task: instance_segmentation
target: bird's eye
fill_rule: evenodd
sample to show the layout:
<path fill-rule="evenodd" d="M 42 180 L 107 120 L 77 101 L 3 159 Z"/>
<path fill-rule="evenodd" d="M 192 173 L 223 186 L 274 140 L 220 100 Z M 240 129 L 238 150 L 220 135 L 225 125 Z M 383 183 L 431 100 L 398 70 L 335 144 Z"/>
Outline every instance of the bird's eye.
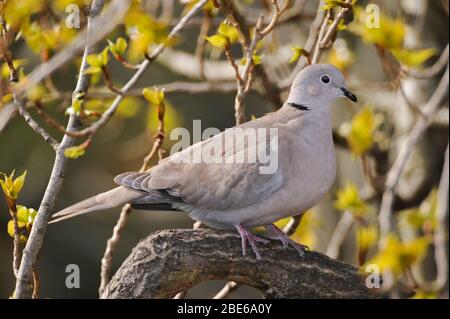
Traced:
<path fill-rule="evenodd" d="M 324 74 L 321 78 L 321 82 L 322 82 L 326 84 L 330 82 L 330 80 L 329 76 L 325 75 Z"/>

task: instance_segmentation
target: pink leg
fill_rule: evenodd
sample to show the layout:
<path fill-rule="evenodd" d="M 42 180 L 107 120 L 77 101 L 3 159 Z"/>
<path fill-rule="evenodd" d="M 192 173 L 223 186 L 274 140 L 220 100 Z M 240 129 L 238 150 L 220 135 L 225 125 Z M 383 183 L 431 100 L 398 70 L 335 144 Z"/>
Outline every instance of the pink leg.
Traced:
<path fill-rule="evenodd" d="M 268 244 L 270 241 L 266 239 L 257 236 L 253 234 L 248 230 L 247 230 L 245 226 L 241 224 L 237 224 L 239 225 L 235 225 L 235 227 L 239 233 L 241 237 L 242 241 L 242 251 L 244 256 L 246 255 L 246 251 L 247 243 L 248 242 L 252 248 L 256 256 L 256 260 L 261 260 L 261 256 L 259 252 L 256 244 L 257 242 L 265 244 Z"/>
<path fill-rule="evenodd" d="M 284 234 L 282 230 L 281 230 L 276 226 L 272 224 L 266 226 L 267 231 L 274 235 L 276 239 L 280 240 L 282 244 L 285 249 L 289 247 L 289 245 L 290 245 L 296 249 L 300 256 L 301 257 L 305 256 L 304 255 L 304 251 L 310 249 L 305 245 L 303 245 L 296 242 Z"/>

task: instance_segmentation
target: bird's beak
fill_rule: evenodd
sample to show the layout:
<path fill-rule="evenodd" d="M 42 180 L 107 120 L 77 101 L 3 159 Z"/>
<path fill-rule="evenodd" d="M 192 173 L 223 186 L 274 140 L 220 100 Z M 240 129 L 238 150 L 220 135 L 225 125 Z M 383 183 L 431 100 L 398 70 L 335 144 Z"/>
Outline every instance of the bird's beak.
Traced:
<path fill-rule="evenodd" d="M 350 91 L 344 87 L 342 87 L 341 90 L 343 93 L 343 95 L 349 99 L 354 102 L 357 102 L 357 98 L 356 95 L 355 95 Z"/>

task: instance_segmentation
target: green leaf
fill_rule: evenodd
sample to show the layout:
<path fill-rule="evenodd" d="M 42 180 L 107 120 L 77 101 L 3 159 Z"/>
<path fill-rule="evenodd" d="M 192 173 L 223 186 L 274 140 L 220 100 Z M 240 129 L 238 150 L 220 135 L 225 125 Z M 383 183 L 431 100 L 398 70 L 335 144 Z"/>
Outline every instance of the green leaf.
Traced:
<path fill-rule="evenodd" d="M 432 48 L 425 49 L 416 50 L 402 49 L 394 49 L 390 51 L 394 56 L 400 63 L 409 67 L 420 67 L 424 63 L 430 58 L 436 54 L 436 49 Z"/>
<path fill-rule="evenodd" d="M 99 59 L 101 63 L 102 66 L 106 66 L 108 63 L 108 59 L 109 49 L 107 46 L 99 55 Z"/>
<path fill-rule="evenodd" d="M 206 35 L 205 39 L 209 42 L 215 47 L 223 49 L 227 43 L 227 38 L 222 35 L 216 34 L 218 35 L 209 36 L 208 38 Z"/>
<path fill-rule="evenodd" d="M 220 25 L 218 30 L 218 34 L 228 39 L 229 43 L 234 43 L 238 41 L 239 39 L 239 33 L 236 27 L 232 26 L 229 22 L 225 21 L 223 21 Z"/>
<path fill-rule="evenodd" d="M 108 41 L 109 50 L 114 54 L 117 55 L 122 55 L 126 50 L 128 45 L 126 40 L 124 38 L 120 37 L 118 38 L 117 39 L 115 43 L 114 43 L 109 40 Z"/>
<path fill-rule="evenodd" d="M 8 79 L 10 75 L 10 70 L 7 64 L 8 63 L 3 63 L 1 67 L 1 76 L 6 79 Z M 27 61 L 23 59 L 16 59 L 18 60 L 13 60 L 13 65 L 16 70 L 18 69 L 27 63 Z"/>
<path fill-rule="evenodd" d="M 300 47 L 291 47 L 291 49 L 293 52 L 292 56 L 289 62 L 289 63 L 293 63 L 298 61 L 300 58 L 300 57 L 304 55 L 305 56 L 309 55 L 307 51 Z"/>
<path fill-rule="evenodd" d="M 321 8 L 324 10 L 330 10 L 343 4 L 345 4 L 345 1 L 343 0 L 325 0 L 325 5 Z"/>
<path fill-rule="evenodd" d="M 8 177 L 5 173 L 0 173 L 0 175 L 4 178 L 0 179 L 0 184 L 3 191 L 6 197 L 13 199 L 17 199 L 18 196 L 24 185 L 26 175 L 26 171 L 21 175 L 15 179 L 13 178 L 14 176 L 15 171 L 13 171 Z"/>
<path fill-rule="evenodd" d="M 72 114 L 80 115 L 81 111 L 83 108 L 85 93 L 83 92 L 78 92 L 80 93 L 76 93 L 72 99 L 72 103 L 70 107 L 68 109 L 67 107 L 66 113 L 70 114 L 74 113 Z"/>
<path fill-rule="evenodd" d="M 101 67 L 102 65 L 101 61 L 99 57 L 99 55 L 95 54 L 91 54 L 86 57 L 86 60 L 90 66 L 95 67 Z"/>
<path fill-rule="evenodd" d="M 24 224 L 28 227 L 32 225 L 34 221 L 37 214 L 37 212 L 35 209 L 26 207 L 21 205 L 16 205 L 17 211 L 17 217 L 18 221 Z"/>
<path fill-rule="evenodd" d="M 145 99 L 149 102 L 154 105 L 161 105 L 163 104 L 165 99 L 165 95 L 163 91 L 155 88 L 155 89 L 146 88 L 144 89 L 143 90 L 143 95 Z"/>
<path fill-rule="evenodd" d="M 262 57 L 260 55 L 256 54 L 254 54 L 252 58 L 253 58 L 253 61 L 254 65 L 258 65 L 262 63 Z"/>
<path fill-rule="evenodd" d="M 123 54 L 127 48 L 128 45 L 127 42 L 124 38 L 120 37 L 116 40 L 116 47 L 117 51 L 119 54 Z"/>
<path fill-rule="evenodd" d="M 85 149 L 84 147 L 76 146 L 72 146 L 74 147 L 69 147 L 64 150 L 64 153 L 65 157 L 73 159 L 75 159 L 85 154 Z"/>
<path fill-rule="evenodd" d="M 92 67 L 96 68 L 100 68 L 107 65 L 108 63 L 108 59 L 109 47 L 106 47 L 106 48 L 102 50 L 103 51 L 97 54 L 91 54 L 86 57 L 88 64 Z M 89 69 L 85 71 L 85 73 L 92 72 L 92 70 L 88 71 Z"/>
<path fill-rule="evenodd" d="M 256 54 L 255 53 L 252 57 L 253 64 L 256 65 L 261 64 L 262 62 L 262 57 L 260 55 Z M 245 65 L 247 63 L 247 59 L 245 57 L 240 60 L 240 65 Z"/>
<path fill-rule="evenodd" d="M 14 180 L 12 187 L 13 194 L 17 197 L 22 189 L 24 185 L 27 172 L 26 170 L 25 170 L 22 175 L 21 175 Z"/>
<path fill-rule="evenodd" d="M 100 74 L 102 71 L 101 67 L 93 66 L 91 66 L 84 70 L 85 75 L 86 74 L 88 74 L 92 75 L 96 74 Z"/>

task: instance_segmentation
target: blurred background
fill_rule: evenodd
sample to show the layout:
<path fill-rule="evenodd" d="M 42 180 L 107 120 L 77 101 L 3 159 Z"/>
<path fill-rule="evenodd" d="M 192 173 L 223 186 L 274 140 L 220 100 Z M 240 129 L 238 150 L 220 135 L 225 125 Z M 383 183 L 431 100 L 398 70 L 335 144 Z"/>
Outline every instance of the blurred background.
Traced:
<path fill-rule="evenodd" d="M 394 1 L 356 1 L 361 11 L 370 4 L 378 4 L 382 17 L 380 34 L 372 37 L 362 30 L 357 9 L 349 16 L 331 47 L 324 52 L 321 62 L 333 63 L 344 71 L 349 85 L 359 98 L 358 105 L 342 100 L 333 105 L 333 119 L 337 142 L 338 173 L 334 187 L 323 201 L 306 215 L 294 237 L 314 249 L 353 264 L 361 265 L 373 258 L 389 258 L 377 251 L 371 225 L 376 225 L 382 191 L 378 187 L 419 115 L 410 104 L 421 109 L 434 91 L 443 73 L 420 79 L 396 70 L 394 76 L 386 71 L 385 55 L 393 54 L 402 70 L 426 70 L 440 59 L 448 43 L 448 0 L 398 0 Z M 193 92 L 168 88 L 165 98 L 166 111 L 164 120 L 166 134 L 176 127 L 192 128 L 193 119 L 201 119 L 202 128 L 215 127 L 221 130 L 235 125 L 234 108 L 234 74 L 221 49 L 206 41 L 204 51 L 206 82 L 199 73 L 198 42 L 200 29 L 206 15 L 212 15 L 208 35 L 215 34 L 224 16 L 213 9 L 200 14 L 188 25 L 174 45 L 166 50 L 147 71 L 136 87 L 136 96 L 126 98 L 111 121 L 98 132 L 83 156 L 70 160 L 63 185 L 54 208 L 55 212 L 75 202 L 114 187 L 113 176 L 126 171 L 137 170 L 152 147 L 158 123 L 156 108 L 139 95 L 144 87 L 164 88 L 167 84 L 188 81 L 194 83 L 214 82 L 223 88 Z M 109 237 L 120 213 L 120 209 L 111 209 L 49 226 L 37 267 L 41 282 L 40 297 L 45 298 L 98 298 L 100 263 Z M 399 185 L 395 211 L 397 239 L 403 243 L 433 235 L 437 194 L 448 141 L 448 102 L 447 98 L 415 146 Z M 18 176 L 27 170 L 26 180 L 17 203 L 37 210 L 48 182 L 54 159 L 54 151 L 14 111 L 8 99 L 8 69 L 3 62 L 2 91 L 3 100 L 0 106 L 0 171 L 8 175 L 14 170 Z M 281 101 L 287 92 L 289 76 L 297 64 L 306 61 L 304 56 L 295 56 L 305 45 L 320 2 L 319 1 L 292 1 L 285 18 L 265 40 L 260 53 L 261 63 L 273 86 L 279 86 Z M 140 240 L 156 230 L 176 228 L 192 228 L 193 222 L 186 213 L 174 212 L 155 212 L 133 210 L 114 255 L 113 273 Z M 45 111 L 65 126 L 68 117 L 63 113 L 70 105 L 70 95 L 76 85 L 78 59 L 65 65 L 51 76 L 51 85 L 63 97 L 42 99 Z M 58 44 L 36 47 L 27 32 L 9 47 L 14 59 L 20 61 L 21 76 L 28 74 L 38 65 L 66 45 L 74 35 L 58 34 Z M 8 298 L 12 294 L 15 282 L 12 267 L 13 240 L 6 230 L 10 217 L 4 196 L 0 196 L 0 298 Z M 135 5 L 153 21 L 158 21 L 168 31 L 193 1 L 137 1 Z M 88 6 L 90 1 L 38 1 L 42 6 L 32 9 L 31 19 L 44 30 L 54 25 L 63 26 L 66 13 L 64 8 L 71 3 Z M 412 248 L 410 267 L 419 283 L 433 280 L 436 275 L 433 244 L 431 239 L 423 249 L 417 245 Z M 253 89 L 245 101 L 246 118 L 258 117 L 276 109 L 277 98 L 271 98 L 260 78 L 256 77 Z M 270 15 L 271 1 L 234 1 L 237 8 L 251 21 L 261 12 Z M 110 55 L 108 69 L 114 85 L 121 87 L 133 73 Z M 107 37 L 112 40 L 122 37 L 129 42 L 126 58 L 133 63 L 140 61 L 136 52 L 127 21 Z M 188 297 L 212 297 L 225 282 L 207 282 L 189 291 Z M 68 290 L 65 285 L 67 264 L 78 264 L 81 272 L 81 288 Z M 86 102 L 87 107 L 100 112 L 108 106 L 111 98 L 96 98 L 94 93 Z M 416 297 L 448 297 L 448 280 L 440 292 L 420 288 L 415 290 Z M 36 110 L 36 106 L 29 102 L 29 113 L 54 136 L 60 139 L 63 134 L 45 123 Z M 395 40 L 398 29 L 402 29 L 400 49 L 409 49 L 395 55 L 385 39 L 389 35 Z M 231 298 L 258 297 L 257 291 L 249 287 L 240 287 Z M 338 224 L 345 231 L 337 252 L 330 242 Z M 101 77 L 94 80 L 90 92 L 107 92 Z M 6 18 L 21 18 L 18 12 L 5 8 Z M 235 44 L 231 49 L 236 58 L 243 57 L 239 45 Z M 42 96 L 51 96 L 48 82 L 42 85 Z M 367 246 L 364 261 L 360 260 L 361 246 L 364 239 Z M 166 138 L 162 148 L 168 151 L 174 142 Z M 108 43 L 102 40 L 97 46 L 99 53 Z M 29 1 L 21 1 L 16 10 L 27 5 Z M 432 48 L 433 52 L 418 51 L 416 55 L 410 52 Z M 382 29 L 387 24 L 393 24 L 393 30 Z M 341 10 L 338 6 L 330 8 L 334 12 Z M 379 40 L 373 38 L 380 35 L 386 37 Z"/>

